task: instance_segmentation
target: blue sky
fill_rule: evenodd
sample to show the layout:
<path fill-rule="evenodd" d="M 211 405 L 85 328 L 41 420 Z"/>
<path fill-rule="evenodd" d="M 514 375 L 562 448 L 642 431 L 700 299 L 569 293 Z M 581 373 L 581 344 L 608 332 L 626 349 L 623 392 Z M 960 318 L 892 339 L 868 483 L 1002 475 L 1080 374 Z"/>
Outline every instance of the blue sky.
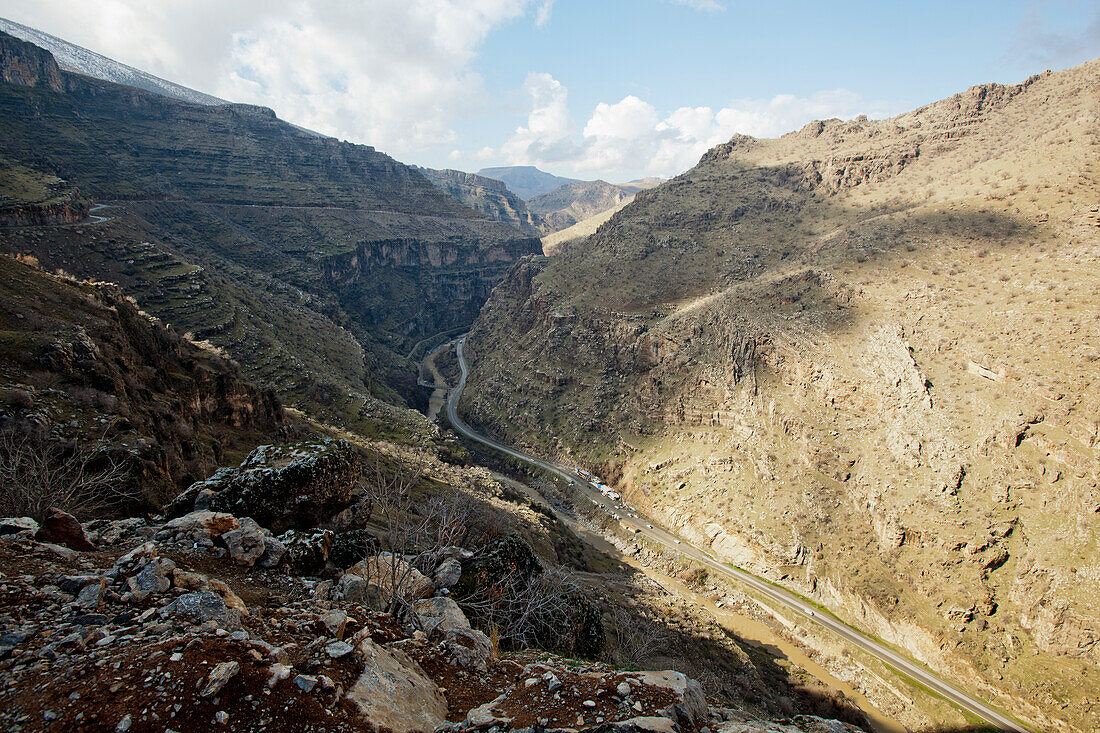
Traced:
<path fill-rule="evenodd" d="M 987 81 L 1014 82 L 1047 68 L 1063 68 L 1100 56 L 1100 2 L 1077 0 L 1020 0 L 901 3 L 739 2 L 732 0 L 257 0 L 166 0 L 152 4 L 138 0 L 0 0 L 0 14 L 173 80 L 228 99 L 270 105 L 285 119 L 349 140 L 371 144 L 408 163 L 473 170 L 489 165 L 533 164 L 562 175 L 620 181 L 648 175 L 670 176 L 691 166 L 704 150 L 738 132 L 762 136 L 781 134 L 819 116 L 888 116 Z"/>

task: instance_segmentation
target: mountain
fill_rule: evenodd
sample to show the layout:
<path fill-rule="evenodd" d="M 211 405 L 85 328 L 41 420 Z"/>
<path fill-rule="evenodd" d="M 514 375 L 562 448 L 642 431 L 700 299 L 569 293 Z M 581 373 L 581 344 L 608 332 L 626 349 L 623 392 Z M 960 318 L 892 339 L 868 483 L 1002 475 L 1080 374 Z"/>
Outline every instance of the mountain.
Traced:
<path fill-rule="evenodd" d="M 270 109 L 235 104 L 199 105 L 61 70 L 48 51 L 0 33 L 0 179 L 12 187 L 0 196 L 10 202 L 0 220 L 52 225 L 48 228 L 10 227 L 0 230 L 0 250 L 33 254 L 48 268 L 121 284 L 146 309 L 174 327 L 229 350 L 251 380 L 276 386 L 284 399 L 332 422 L 356 426 L 365 433 L 428 434 L 431 426 L 404 406 L 424 399 L 406 355 L 426 336 L 467 327 L 511 262 L 541 249 L 539 241 L 471 210 L 435 188 L 419 173 L 370 147 L 317 137 L 280 121 Z M 89 200 L 109 205 L 103 222 L 86 227 L 58 226 L 81 216 Z"/>
<path fill-rule="evenodd" d="M 7 472 L 15 462 L 10 435 L 29 436 L 31 446 L 40 431 L 88 449 L 107 440 L 115 461 L 125 469 L 125 483 L 135 489 L 130 501 L 138 508 L 157 508 L 193 481 L 205 478 L 221 461 L 239 461 L 249 450 L 284 430 L 284 413 L 275 393 L 244 382 L 237 365 L 211 347 L 190 342 L 143 313 L 113 285 L 83 282 L 43 272 L 32 258 L 0 256 L 0 370 L 5 384 L 0 389 L 0 433 L 6 438 L 1 452 Z M 4 505 L 0 509 L 7 517 L 14 507 Z M 0 502 L 10 501 L 11 493 L 4 491 Z"/>
<path fill-rule="evenodd" d="M 1100 60 L 1010 85 L 986 84 L 891 119 L 823 120 L 774 141 L 738 136 L 708 152 L 695 168 L 637 197 L 586 241 L 555 257 L 524 260 L 498 286 L 472 329 L 465 348 L 473 368 L 461 408 L 481 428 L 599 471 L 630 501 L 726 562 L 751 569 L 808 597 L 1045 730 L 1096 730 L 1100 725 L 1100 603 L 1094 589 L 1100 576 L 1100 362 L 1099 171 Z"/>
<path fill-rule="evenodd" d="M 0 17 L 0 31 L 33 44 L 50 52 L 61 69 L 82 74 L 99 79 L 133 87 L 188 103 L 207 105 L 225 105 L 226 101 L 157 77 L 51 35 Z"/>
<path fill-rule="evenodd" d="M 528 208 L 524 201 L 510 191 L 502 181 L 456 170 L 439 170 L 417 167 L 417 171 L 423 175 L 437 187 L 459 200 L 464 205 L 497 221 L 510 225 L 531 236 L 538 236 L 541 222 Z"/>
<path fill-rule="evenodd" d="M 543 219 L 545 232 L 555 232 L 567 228 L 580 221 L 617 207 L 632 198 L 633 194 L 628 194 L 619 187 L 600 180 L 594 181 L 577 181 L 565 184 L 551 191 L 529 199 L 528 207 Z"/>
<path fill-rule="evenodd" d="M 481 169 L 476 174 L 480 176 L 499 180 L 505 183 L 510 190 L 526 201 L 536 196 L 546 193 L 564 184 L 575 182 L 577 180 L 557 176 L 540 170 L 533 166 L 504 166 Z"/>
<path fill-rule="evenodd" d="M 629 197 L 614 207 L 588 217 L 564 229 L 552 232 L 542 237 L 543 255 L 552 256 L 560 253 L 582 241 L 596 232 L 600 226 L 609 220 L 632 201 L 634 197 Z"/>

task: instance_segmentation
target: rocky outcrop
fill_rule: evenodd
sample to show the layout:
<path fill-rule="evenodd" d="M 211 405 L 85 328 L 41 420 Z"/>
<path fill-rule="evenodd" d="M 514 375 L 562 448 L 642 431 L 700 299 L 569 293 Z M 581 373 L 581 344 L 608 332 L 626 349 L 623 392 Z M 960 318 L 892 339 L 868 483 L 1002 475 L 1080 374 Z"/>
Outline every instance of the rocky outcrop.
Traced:
<path fill-rule="evenodd" d="M 86 220 L 89 215 L 89 205 L 85 202 L 61 202 L 41 204 L 29 204 L 17 206 L 6 206 L 0 207 L 0 226 L 48 226 L 77 223 Z"/>
<path fill-rule="evenodd" d="M 235 363 L 187 341 L 144 313 L 115 286 L 50 275 L 33 265 L 5 257 L 0 258 L 0 313 L 10 325 L 9 336 L 23 346 L 0 353 L 0 362 L 6 372 L 4 394 L 19 396 L 0 407 L 0 429 L 30 436 L 62 452 L 74 450 L 67 440 L 83 441 L 111 426 L 113 462 L 124 465 L 134 487 L 131 496 L 156 507 L 211 470 L 225 449 L 253 448 L 263 433 L 269 439 L 280 432 L 284 419 L 281 403 L 272 391 L 259 389 L 243 380 Z"/>
<path fill-rule="evenodd" d="M 169 517 L 193 511 L 223 512 L 252 518 L 277 532 L 293 527 L 304 528 L 313 527 L 345 508 L 358 487 L 362 469 L 358 455 L 347 441 L 329 439 L 322 442 L 258 447 L 236 468 L 222 468 L 209 478 L 192 485 L 164 509 Z"/>
<path fill-rule="evenodd" d="M 565 184 L 549 192 L 530 199 L 527 204 L 531 210 L 542 218 L 542 233 L 557 232 L 600 213 L 619 206 L 633 197 L 633 193 L 627 191 L 620 187 L 601 180 L 595 181 L 578 181 Z"/>
<path fill-rule="evenodd" d="M 20 71 L 18 57 L 0 61 L 13 82 L 0 85 L 0 115 L 5 129 L 0 152 L 9 165 L 64 172 L 66 181 L 88 197 L 116 202 L 99 238 L 65 227 L 41 237 L 30 227 L 5 227 L 0 233 L 0 250 L 33 254 L 49 268 L 124 284 L 142 306 L 182 332 L 197 333 L 235 356 L 252 379 L 272 384 L 299 407 L 372 434 L 428 434 L 431 426 L 404 410 L 422 399 L 405 355 L 423 337 L 468 326 L 509 264 L 523 254 L 541 251 L 537 239 L 464 206 L 411 168 L 374 149 L 308 133 L 279 120 L 270 109 L 234 104 L 202 105 L 62 71 L 63 93 L 27 84 L 35 80 Z M 30 223 L 33 212 L 24 206 L 12 223 Z M 344 267 L 357 257 L 364 269 Z"/>
<path fill-rule="evenodd" d="M 36 46 L 4 33 L 0 33 L 0 80 L 10 84 L 32 87 L 42 87 L 58 92 L 65 90 L 65 82 L 61 72 L 52 54 Z"/>
<path fill-rule="evenodd" d="M 364 671 L 347 692 L 348 700 L 357 705 L 363 716 L 379 727 L 401 733 L 430 733 L 445 721 L 448 708 L 446 700 L 436 684 L 431 681 L 415 661 L 399 649 L 385 649 L 366 637 L 359 644 L 358 650 L 364 660 Z"/>

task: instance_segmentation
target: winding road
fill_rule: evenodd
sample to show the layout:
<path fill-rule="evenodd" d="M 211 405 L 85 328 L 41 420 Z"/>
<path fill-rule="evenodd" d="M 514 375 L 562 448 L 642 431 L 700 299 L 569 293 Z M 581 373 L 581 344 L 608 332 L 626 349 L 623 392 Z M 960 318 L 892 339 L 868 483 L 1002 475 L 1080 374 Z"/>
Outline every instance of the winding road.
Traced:
<path fill-rule="evenodd" d="M 455 341 L 457 357 L 461 373 L 458 385 L 448 395 L 446 406 L 448 418 L 455 430 L 466 437 L 555 475 L 568 482 L 578 485 L 586 496 L 639 534 L 703 565 L 720 576 L 740 583 L 801 616 L 803 621 L 812 622 L 833 632 L 848 642 L 1000 730 L 1012 733 L 1032 733 L 1032 729 L 1023 725 L 999 710 L 944 680 L 929 670 L 843 622 L 826 610 L 812 606 L 796 595 L 739 568 L 721 563 L 711 555 L 681 540 L 652 522 L 639 519 L 635 511 L 609 499 L 566 467 L 543 460 L 512 448 L 473 430 L 459 417 L 457 407 L 467 379 L 468 370 L 463 351 L 465 340 L 465 335 Z"/>

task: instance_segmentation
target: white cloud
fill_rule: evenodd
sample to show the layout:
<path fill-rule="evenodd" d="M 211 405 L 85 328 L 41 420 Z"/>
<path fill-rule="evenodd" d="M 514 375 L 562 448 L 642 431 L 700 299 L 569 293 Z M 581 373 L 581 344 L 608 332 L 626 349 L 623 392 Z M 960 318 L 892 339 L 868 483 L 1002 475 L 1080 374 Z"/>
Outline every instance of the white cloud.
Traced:
<path fill-rule="evenodd" d="M 608 138 L 631 139 L 644 135 L 658 123 L 658 116 L 654 107 L 631 94 L 616 104 L 599 103 L 583 130 L 583 137 L 588 138 Z"/>
<path fill-rule="evenodd" d="M 540 27 L 544 27 L 549 20 L 551 15 L 552 8 L 556 0 L 541 0 L 541 1 L 537 8 L 535 18 L 536 26 Z"/>
<path fill-rule="evenodd" d="M 761 137 L 774 137 L 796 129 L 814 119 L 835 117 L 850 118 L 862 113 L 881 118 L 894 111 L 888 104 L 867 102 L 859 95 L 842 89 L 819 92 L 804 98 L 786 94 L 767 99 L 736 99 L 717 111 L 707 106 L 678 108 L 662 117 L 651 104 L 631 94 L 614 104 L 599 102 L 578 135 L 567 105 L 567 89 L 549 74 L 529 74 L 524 89 L 531 101 L 528 124 L 520 127 L 498 150 L 482 149 L 476 158 L 510 164 L 534 164 L 577 175 L 623 180 L 643 175 L 671 176 L 692 167 L 706 150 L 738 133 Z"/>
<path fill-rule="evenodd" d="M 663 0 L 668 2 L 710 12 L 721 12 L 725 10 L 725 6 L 715 0 Z"/>
<path fill-rule="evenodd" d="M 371 0 L 367 2 L 307 3 L 296 0 L 190 0 L 186 3 L 105 0 L 87 4 L 57 0 L 10 0 L 7 16 L 167 78 L 228 99 L 273 107 L 283 119 L 335 136 L 368 143 L 399 156 L 454 140 L 453 120 L 486 104 L 487 96 L 482 79 L 470 66 L 487 35 L 496 27 L 527 12 L 536 0 Z M 543 1 L 544 11 L 548 18 L 550 3 Z"/>
<path fill-rule="evenodd" d="M 568 108 L 567 89 L 549 74 L 532 72 L 527 75 L 522 90 L 529 99 L 529 112 L 526 125 L 519 126 L 508 140 L 501 147 L 500 156 L 517 164 L 531 163 L 535 161 L 565 156 L 571 153 L 574 147 L 569 138 L 575 133 L 575 124 Z"/>

